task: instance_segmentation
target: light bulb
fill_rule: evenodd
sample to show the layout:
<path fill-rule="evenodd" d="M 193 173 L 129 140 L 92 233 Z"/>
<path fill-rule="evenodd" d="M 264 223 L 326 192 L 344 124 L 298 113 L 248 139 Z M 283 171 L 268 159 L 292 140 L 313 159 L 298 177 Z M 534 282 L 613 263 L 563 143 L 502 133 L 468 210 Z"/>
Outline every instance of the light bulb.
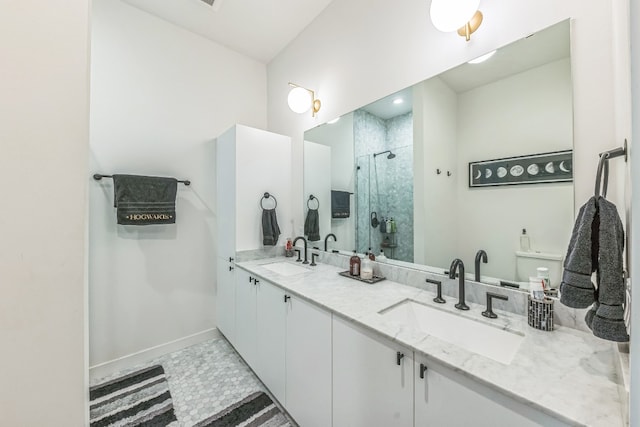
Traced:
<path fill-rule="evenodd" d="M 478 9 L 480 0 L 432 0 L 430 11 L 431 19 L 435 28 L 443 32 L 452 32 L 464 26 L 473 16 Z"/>
<path fill-rule="evenodd" d="M 312 98 L 312 94 L 307 90 L 301 87 L 295 87 L 289 92 L 288 99 L 288 104 L 291 110 L 297 113 L 303 113 L 307 111 L 311 108 L 313 99 Z"/>

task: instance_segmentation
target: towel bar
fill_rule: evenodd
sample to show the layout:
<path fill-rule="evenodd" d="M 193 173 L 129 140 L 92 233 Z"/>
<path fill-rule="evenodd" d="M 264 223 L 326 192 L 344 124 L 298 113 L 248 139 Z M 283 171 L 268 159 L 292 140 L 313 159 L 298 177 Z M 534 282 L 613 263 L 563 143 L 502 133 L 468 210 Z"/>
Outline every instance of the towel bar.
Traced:
<path fill-rule="evenodd" d="M 112 175 L 94 174 L 93 177 L 94 180 L 100 180 L 103 178 L 113 178 L 113 176 Z M 191 184 L 190 180 L 177 180 L 177 182 L 182 183 L 186 186 L 188 186 Z"/>
<path fill-rule="evenodd" d="M 317 205 L 316 210 L 319 209 L 319 199 L 312 194 L 308 197 L 307 204 L 308 209 L 312 209 L 310 205 L 310 203 L 314 200 L 316 201 Z"/>
<path fill-rule="evenodd" d="M 263 201 L 266 199 L 272 198 L 274 200 L 275 204 L 274 208 L 273 209 L 277 208 L 277 199 L 273 195 L 268 192 L 265 192 L 260 200 L 260 205 L 263 210 L 265 209 L 263 205 Z"/>

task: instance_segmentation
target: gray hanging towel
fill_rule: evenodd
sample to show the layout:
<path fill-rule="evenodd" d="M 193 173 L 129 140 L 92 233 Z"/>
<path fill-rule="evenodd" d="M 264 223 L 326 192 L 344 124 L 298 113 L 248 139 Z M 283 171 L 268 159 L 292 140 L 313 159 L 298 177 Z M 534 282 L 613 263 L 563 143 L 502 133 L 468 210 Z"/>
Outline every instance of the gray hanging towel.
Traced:
<path fill-rule="evenodd" d="M 614 204 L 601 197 L 592 197 L 580 210 L 574 227 L 565 261 L 562 282 L 560 286 L 561 297 L 560 301 L 565 305 L 576 308 L 585 308 L 593 305 L 586 315 L 585 320 L 595 336 L 612 341 L 627 342 L 629 338 L 624 322 L 625 289 L 623 271 L 624 234 L 622 224 Z M 597 289 L 591 281 L 591 275 L 596 271 Z"/>
<path fill-rule="evenodd" d="M 310 241 L 320 241 L 319 226 L 319 216 L 318 209 L 308 209 L 308 210 L 304 226 L 304 234 L 308 236 L 307 239 Z"/>
<path fill-rule="evenodd" d="M 177 180 L 173 178 L 117 174 L 113 176 L 114 188 L 114 205 L 117 209 L 117 223 L 124 225 L 174 224 L 176 220 L 176 211 L 175 206 L 177 190 Z"/>
<path fill-rule="evenodd" d="M 587 312 L 585 319 L 588 325 L 592 330 L 594 335 L 604 339 L 619 342 L 626 342 L 630 340 L 624 320 L 624 305 L 626 300 L 623 263 L 624 245 L 624 230 L 615 205 L 601 196 L 598 200 L 599 221 L 598 250 L 598 261 L 597 278 L 598 286 L 596 294 L 597 300 L 591 310 Z"/>
<path fill-rule="evenodd" d="M 281 233 L 277 220 L 276 209 L 263 209 L 262 216 L 263 240 L 263 246 L 275 246 Z"/>
<path fill-rule="evenodd" d="M 598 226 L 598 221 L 595 221 L 597 210 L 597 200 L 592 196 L 580 209 L 574 226 L 565 260 L 562 281 L 560 286 L 561 296 L 561 301 L 564 305 L 574 308 L 588 308 L 595 300 L 595 287 L 591 280 L 592 273 L 597 267 L 597 240 L 592 239 L 592 234 L 598 235 L 597 228 L 594 234 L 592 228 Z"/>
<path fill-rule="evenodd" d="M 331 200 L 332 218 L 350 218 L 350 193 L 345 191 L 341 191 L 331 190 Z"/>

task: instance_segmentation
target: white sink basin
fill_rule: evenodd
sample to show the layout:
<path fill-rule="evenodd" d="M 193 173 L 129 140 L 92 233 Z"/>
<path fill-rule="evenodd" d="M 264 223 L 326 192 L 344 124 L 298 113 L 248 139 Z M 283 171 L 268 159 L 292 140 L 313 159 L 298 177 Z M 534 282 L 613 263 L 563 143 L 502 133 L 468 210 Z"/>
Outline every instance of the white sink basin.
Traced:
<path fill-rule="evenodd" d="M 470 351 L 487 357 L 504 364 L 510 364 L 524 337 L 520 334 L 495 327 L 435 308 L 407 299 L 379 312 L 384 318 L 421 331 Z"/>
<path fill-rule="evenodd" d="M 273 263 L 261 265 L 261 267 L 276 273 L 282 276 L 291 276 L 304 273 L 307 273 L 311 271 L 310 269 L 288 262 L 275 262 Z"/>

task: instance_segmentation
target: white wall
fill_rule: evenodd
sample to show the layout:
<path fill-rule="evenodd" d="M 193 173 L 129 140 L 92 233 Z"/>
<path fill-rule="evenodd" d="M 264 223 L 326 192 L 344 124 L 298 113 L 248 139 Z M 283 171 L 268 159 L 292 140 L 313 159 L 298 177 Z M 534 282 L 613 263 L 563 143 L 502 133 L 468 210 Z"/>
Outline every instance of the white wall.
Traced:
<path fill-rule="evenodd" d="M 162 175 L 191 180 L 191 187 L 179 186 L 177 201 L 177 222 L 175 226 L 117 227 L 113 205 L 113 185 L 111 180 L 90 183 L 90 304 L 90 364 L 95 365 L 215 327 L 215 158 L 214 138 L 237 122 L 264 129 L 266 122 L 266 67 L 199 36 L 195 35 L 117 0 L 94 0 L 92 17 L 91 154 L 90 172 Z"/>
<path fill-rule="evenodd" d="M 414 112 L 414 262 L 433 266 L 446 267 L 457 256 L 459 209 L 446 209 L 457 205 L 457 184 L 460 174 L 456 165 L 458 130 L 458 96 L 440 78 L 434 77 L 414 86 L 413 98 Z M 452 172 L 451 176 L 446 175 L 448 171 Z M 437 173 L 438 168 L 442 173 Z"/>
<path fill-rule="evenodd" d="M 48 2 L 23 0 L 3 2 L 0 17 L 0 51 L 2 55 L 0 74 L 0 180 L 2 187 L 2 207 L 0 213 L 0 339 L 2 350 L 0 369 L 0 424 L 10 426 L 86 426 L 85 412 L 87 399 L 85 338 L 86 332 L 85 221 L 88 174 L 89 20 L 89 1 Z"/>
<path fill-rule="evenodd" d="M 571 149 L 573 145 L 571 77 L 569 58 L 532 69 L 463 93 L 458 96 L 457 194 L 458 222 L 458 239 L 456 253 L 464 260 L 473 260 L 478 249 L 487 250 L 489 262 L 481 267 L 484 275 L 515 279 L 515 251 L 519 249 L 519 235 L 524 227 L 531 238 L 531 250 L 565 255 L 573 224 L 573 183 L 563 183 L 473 188 L 468 187 L 468 162 Z"/>

